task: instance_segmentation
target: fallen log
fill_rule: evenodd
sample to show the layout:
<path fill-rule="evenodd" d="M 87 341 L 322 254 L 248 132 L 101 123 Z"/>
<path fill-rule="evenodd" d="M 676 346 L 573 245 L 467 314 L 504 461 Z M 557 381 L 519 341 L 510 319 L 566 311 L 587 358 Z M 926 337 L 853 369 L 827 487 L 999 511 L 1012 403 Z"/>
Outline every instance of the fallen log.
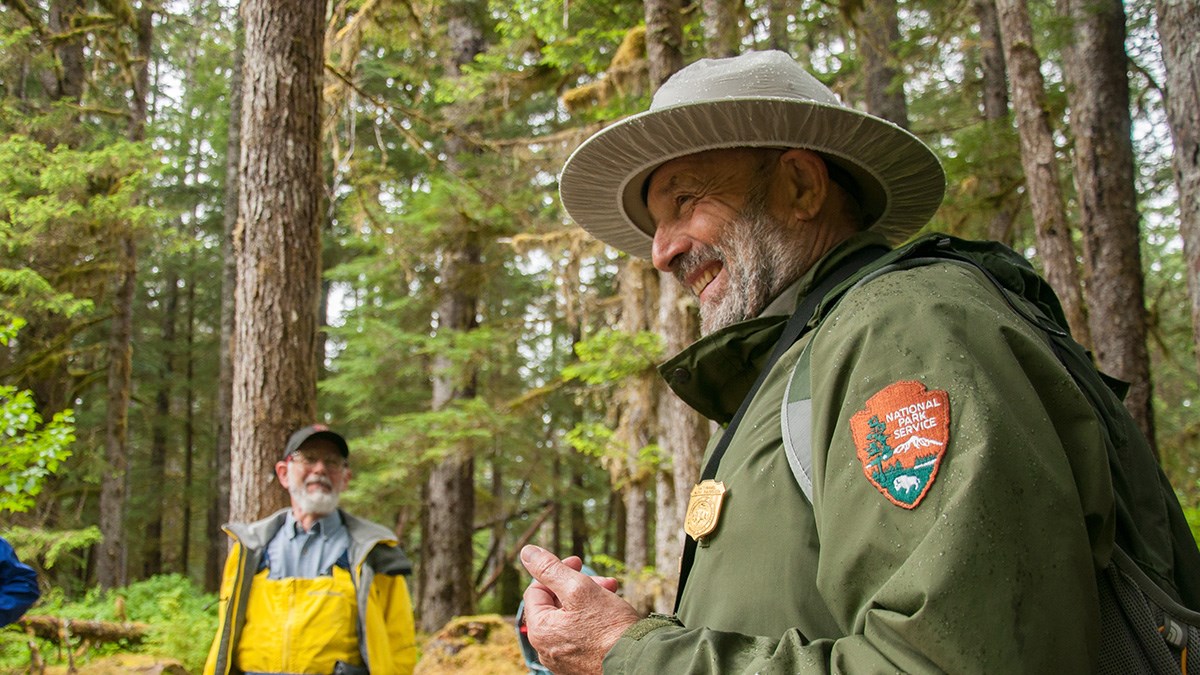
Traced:
<path fill-rule="evenodd" d="M 58 642 L 78 637 L 94 643 L 127 641 L 131 644 L 139 643 L 148 635 L 149 624 L 134 622 L 115 622 L 73 619 L 44 615 L 28 615 L 19 620 L 19 625 L 32 631 L 38 637 Z"/>

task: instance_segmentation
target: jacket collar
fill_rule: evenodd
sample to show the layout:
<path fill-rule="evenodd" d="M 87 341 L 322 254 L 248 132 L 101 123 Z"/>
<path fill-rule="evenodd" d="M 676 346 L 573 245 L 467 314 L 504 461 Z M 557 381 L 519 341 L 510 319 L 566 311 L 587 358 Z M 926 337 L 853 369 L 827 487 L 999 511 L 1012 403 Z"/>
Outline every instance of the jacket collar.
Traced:
<path fill-rule="evenodd" d="M 728 423 L 753 384 L 795 308 L 811 289 L 851 254 L 869 246 L 887 245 L 887 241 L 876 233 L 864 232 L 855 235 L 833 248 L 797 280 L 790 285 L 771 302 L 759 317 L 733 324 L 700 339 L 660 366 L 659 371 L 670 387 L 683 401 L 706 417 L 723 425 Z"/>

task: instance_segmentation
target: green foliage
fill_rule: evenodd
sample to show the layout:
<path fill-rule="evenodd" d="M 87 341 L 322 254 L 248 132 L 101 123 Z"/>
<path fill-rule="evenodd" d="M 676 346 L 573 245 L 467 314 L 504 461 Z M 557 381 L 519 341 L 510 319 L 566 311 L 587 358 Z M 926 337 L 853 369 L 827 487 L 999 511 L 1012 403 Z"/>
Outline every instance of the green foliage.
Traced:
<path fill-rule="evenodd" d="M 55 413 L 51 421 L 42 426 L 42 418 L 36 409 L 30 391 L 8 386 L 0 386 L 0 499 L 0 511 L 24 512 L 32 506 L 46 479 L 58 471 L 62 462 L 71 455 L 69 446 L 75 440 L 73 412 L 69 409 Z"/>
<path fill-rule="evenodd" d="M 6 532 L 5 538 L 9 540 L 23 561 L 42 571 L 54 568 L 61 559 L 73 557 L 78 559 L 74 562 L 81 562 L 90 547 L 100 542 L 102 537 L 98 527 L 93 526 L 78 530 L 51 530 L 14 527 Z"/>
<path fill-rule="evenodd" d="M 180 575 L 161 575 L 134 583 L 122 589 L 108 591 L 95 588 L 79 601 L 67 601 L 55 588 L 46 594 L 32 613 L 82 620 L 139 622 L 149 624 L 149 635 L 142 643 L 135 645 L 124 644 L 94 645 L 89 648 L 88 655 L 94 657 L 119 653 L 153 654 L 178 659 L 189 672 L 200 672 L 216 629 L 216 595 L 205 593 L 190 580 Z M 0 650 L 0 668 L 17 668 L 28 664 L 28 655 L 23 649 L 7 648 Z M 65 660 L 56 646 L 39 639 L 41 651 L 49 665 L 56 665 L 56 657 Z M 0 634 L 0 646 L 9 641 L 11 633 Z"/>
<path fill-rule="evenodd" d="M 577 344 L 575 350 L 580 359 L 578 363 L 563 368 L 563 378 L 569 380 L 579 380 L 590 385 L 611 384 L 651 368 L 662 358 L 666 346 L 661 335 L 649 332 L 631 334 L 603 328 L 593 336 Z"/>
<path fill-rule="evenodd" d="M 75 439 L 73 412 L 69 409 L 55 413 L 50 421 L 45 424 L 34 403 L 32 393 L 12 386 L 0 385 L 0 511 L 23 512 L 32 507 L 47 478 L 58 471 L 63 461 L 71 455 L 69 447 Z M 14 320 L 8 327 L 0 326 L 0 345 L 7 345 L 23 322 Z"/>
<path fill-rule="evenodd" d="M 580 423 L 567 432 L 565 439 L 569 446 L 584 455 L 597 458 L 602 458 L 621 454 L 620 451 L 612 447 L 614 434 L 612 430 L 604 425 L 596 423 Z"/>
<path fill-rule="evenodd" d="M 1194 505 L 1184 506 L 1184 514 L 1188 522 L 1194 539 L 1200 543 L 1200 503 Z M 1197 481 L 1196 486 L 1197 491 L 1200 491 L 1200 481 Z"/>

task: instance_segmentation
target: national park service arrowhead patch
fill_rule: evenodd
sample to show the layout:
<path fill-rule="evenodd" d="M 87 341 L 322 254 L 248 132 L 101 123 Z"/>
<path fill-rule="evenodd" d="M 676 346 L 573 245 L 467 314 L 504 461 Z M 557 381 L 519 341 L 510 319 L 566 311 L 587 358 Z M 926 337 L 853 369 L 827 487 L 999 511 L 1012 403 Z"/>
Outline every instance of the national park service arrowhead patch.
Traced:
<path fill-rule="evenodd" d="M 915 381 L 900 381 L 889 385 L 868 399 L 864 408 L 851 417 L 850 424 L 854 443 L 866 477 L 890 502 L 907 509 L 914 509 L 928 492 L 935 478 L 949 440 L 949 402 L 947 392 L 940 390 L 927 390 L 922 383 Z"/>

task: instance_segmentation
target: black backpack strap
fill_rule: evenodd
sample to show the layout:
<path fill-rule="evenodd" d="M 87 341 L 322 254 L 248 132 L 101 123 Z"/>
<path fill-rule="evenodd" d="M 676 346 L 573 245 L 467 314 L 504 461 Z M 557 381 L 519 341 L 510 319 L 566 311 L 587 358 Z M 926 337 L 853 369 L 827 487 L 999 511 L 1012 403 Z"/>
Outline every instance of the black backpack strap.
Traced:
<path fill-rule="evenodd" d="M 700 480 L 708 480 L 715 477 L 721 460 L 750 404 L 776 362 L 806 331 L 809 322 L 822 302 L 829 293 L 855 275 L 863 268 L 888 253 L 890 249 L 880 246 L 870 246 L 852 253 L 824 278 L 808 293 L 792 315 L 759 374 L 723 433 L 704 468 Z M 683 590 L 691 568 L 694 563 L 697 541 L 689 536 L 685 538 L 674 610 L 678 612 Z"/>

